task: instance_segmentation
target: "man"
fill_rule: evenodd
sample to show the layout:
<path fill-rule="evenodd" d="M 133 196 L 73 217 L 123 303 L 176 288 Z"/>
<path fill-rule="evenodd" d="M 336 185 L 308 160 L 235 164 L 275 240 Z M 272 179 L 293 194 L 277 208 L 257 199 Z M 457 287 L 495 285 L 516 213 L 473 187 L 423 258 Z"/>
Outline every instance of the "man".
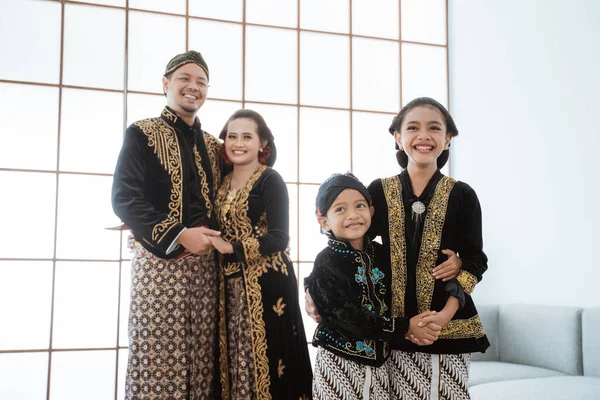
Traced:
<path fill-rule="evenodd" d="M 112 192 L 113 211 L 131 230 L 135 238 L 132 261 L 132 279 L 129 330 L 130 347 L 126 383 L 126 399 L 207 399 L 218 398 L 217 340 L 218 282 L 216 259 L 207 236 L 216 236 L 213 197 L 220 182 L 221 172 L 218 140 L 202 130 L 196 114 L 206 100 L 210 70 L 199 52 L 189 51 L 174 57 L 168 64 L 162 81 L 167 103 L 160 117 L 141 120 L 127 128 L 115 171 Z"/>

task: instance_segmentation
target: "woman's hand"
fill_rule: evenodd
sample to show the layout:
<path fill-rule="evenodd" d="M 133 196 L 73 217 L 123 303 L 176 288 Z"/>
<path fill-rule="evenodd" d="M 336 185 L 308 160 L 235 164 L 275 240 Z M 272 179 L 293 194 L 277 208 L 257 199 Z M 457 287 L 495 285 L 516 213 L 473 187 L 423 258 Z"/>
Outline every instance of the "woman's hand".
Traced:
<path fill-rule="evenodd" d="M 219 253 L 224 254 L 232 254 L 234 251 L 233 246 L 229 243 L 224 240 L 219 236 L 207 236 L 208 239 L 212 245 Z"/>

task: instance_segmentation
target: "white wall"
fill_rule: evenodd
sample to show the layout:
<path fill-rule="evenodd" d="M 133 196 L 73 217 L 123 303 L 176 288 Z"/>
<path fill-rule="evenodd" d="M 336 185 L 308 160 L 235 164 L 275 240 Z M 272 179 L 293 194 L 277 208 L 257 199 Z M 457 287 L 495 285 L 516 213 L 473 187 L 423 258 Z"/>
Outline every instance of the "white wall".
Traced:
<path fill-rule="evenodd" d="M 478 303 L 526 303 L 600 306 L 600 177 L 600 123 L 598 116 L 600 99 L 600 2 L 595 0 L 450 0 L 449 7 L 450 108 L 461 133 L 453 144 L 452 175 L 472 185 L 477 192 L 483 207 L 485 249 L 489 257 L 489 269 L 475 294 Z"/>

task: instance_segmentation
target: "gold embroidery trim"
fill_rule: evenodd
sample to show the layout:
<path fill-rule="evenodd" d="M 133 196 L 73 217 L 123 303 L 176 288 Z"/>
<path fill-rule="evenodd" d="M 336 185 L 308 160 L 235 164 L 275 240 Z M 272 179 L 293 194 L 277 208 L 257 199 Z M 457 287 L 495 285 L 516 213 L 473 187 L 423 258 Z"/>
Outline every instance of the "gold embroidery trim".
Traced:
<path fill-rule="evenodd" d="M 390 240 L 390 255 L 392 275 L 392 299 L 391 312 L 393 317 L 400 317 L 404 316 L 405 308 L 405 295 L 407 276 L 406 253 L 405 228 L 405 220 L 404 207 L 402 197 L 402 187 L 398 176 L 382 179 L 382 185 L 388 209 L 388 225 Z"/>
<path fill-rule="evenodd" d="M 206 172 L 203 167 L 201 161 L 201 157 L 197 149 L 197 145 L 194 145 L 193 150 L 195 156 L 195 160 L 198 171 L 199 179 L 200 177 L 201 194 L 204 199 L 207 210 L 207 215 L 210 217 L 212 214 L 212 210 L 213 208 L 211 200 L 211 194 L 210 189 L 208 185 Z"/>
<path fill-rule="evenodd" d="M 172 128 L 159 118 L 153 118 L 136 122 L 136 124 L 148 138 L 148 146 L 154 149 L 154 153 L 171 178 L 171 190 L 170 201 L 168 205 L 169 211 L 167 218 L 153 227 L 152 232 L 152 238 L 157 244 L 161 242 L 170 230 L 181 221 L 182 215 L 182 207 L 183 171 L 179 145 L 176 133 Z M 168 110 L 164 109 L 163 114 Z"/>
<path fill-rule="evenodd" d="M 456 279 L 457 279 L 459 283 L 467 294 L 471 295 L 474 290 L 476 285 L 478 282 L 477 278 L 472 274 L 466 271 L 462 270 L 461 270 Z"/>
<path fill-rule="evenodd" d="M 263 317 L 262 294 L 260 285 L 258 281 L 263 272 L 258 268 L 254 268 L 250 265 L 243 270 L 247 291 L 247 297 L 250 319 L 252 343 L 254 351 L 255 381 L 256 398 L 263 399 L 272 399 L 269 390 L 270 385 L 269 364 L 266 349 L 267 351 L 266 329 Z"/>
<path fill-rule="evenodd" d="M 416 267 L 416 284 L 417 306 L 420 313 L 430 310 L 431 306 L 431 302 L 434 290 L 435 280 L 430 271 L 435 267 L 440 248 L 442 232 L 446 216 L 447 207 L 450 193 L 456 182 L 453 178 L 443 177 L 436 186 L 433 197 L 427 209 L 424 225 L 419 256 Z"/>
<path fill-rule="evenodd" d="M 167 119 L 173 123 L 176 123 L 178 116 L 170 111 L 169 109 L 165 107 L 162 112 L 161 114 Z"/>
<path fill-rule="evenodd" d="M 484 334 L 484 328 L 479 315 L 476 315 L 468 319 L 452 320 L 441 330 L 440 338 L 447 339 L 454 339 L 481 338 Z"/>
<path fill-rule="evenodd" d="M 231 263 L 229 264 L 228 264 L 223 267 L 224 273 L 225 276 L 229 276 L 241 271 L 241 267 L 240 263 Z"/>
<path fill-rule="evenodd" d="M 280 317 L 284 314 L 284 309 L 286 306 L 285 302 L 284 304 L 283 301 L 283 297 L 280 297 L 275 305 L 272 306 L 273 311 Z"/>
<path fill-rule="evenodd" d="M 211 166 L 213 179 L 213 190 L 215 194 L 218 187 L 219 189 L 221 182 L 221 163 L 220 148 L 221 144 L 219 140 L 215 137 L 207 132 L 203 132 L 206 146 Z"/>
<path fill-rule="evenodd" d="M 261 257 L 260 250 L 260 244 L 257 238 L 249 238 L 242 241 L 242 245 L 247 262 L 248 261 L 256 259 Z"/>
<path fill-rule="evenodd" d="M 283 360 L 281 359 L 279 359 L 278 368 L 278 377 L 284 376 L 283 375 L 284 373 L 284 369 L 287 367 L 283 364 Z"/>

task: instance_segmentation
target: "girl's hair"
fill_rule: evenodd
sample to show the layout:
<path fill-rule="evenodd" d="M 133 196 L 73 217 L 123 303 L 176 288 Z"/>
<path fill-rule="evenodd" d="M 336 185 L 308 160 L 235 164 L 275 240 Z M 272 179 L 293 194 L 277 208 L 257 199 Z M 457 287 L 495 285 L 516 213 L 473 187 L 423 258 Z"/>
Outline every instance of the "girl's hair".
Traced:
<path fill-rule="evenodd" d="M 267 125 L 263 117 L 256 111 L 249 109 L 239 109 L 231 115 L 225 124 L 219 136 L 220 139 L 224 141 L 226 137 L 229 123 L 235 120 L 245 118 L 253 120 L 257 125 L 257 131 L 260 141 L 266 141 L 267 143 L 263 150 L 259 155 L 259 163 L 272 167 L 276 161 L 277 153 L 274 141 L 274 137 L 270 129 Z M 231 161 L 227 157 L 224 149 L 224 145 L 221 145 L 221 154 L 226 164 L 231 165 Z"/>
<path fill-rule="evenodd" d="M 395 131 L 399 132 L 405 115 L 412 109 L 416 107 L 425 106 L 433 107 L 440 111 L 445 120 L 445 124 L 447 129 L 447 133 L 454 137 L 458 135 L 458 130 L 452 117 L 443 105 L 431 98 L 427 97 L 421 97 L 413 100 L 406 104 L 400 111 L 393 120 L 391 125 L 389 128 L 389 132 L 393 135 Z M 396 158 L 399 165 L 404 169 L 408 166 L 408 157 L 404 151 L 399 149 L 397 142 L 395 145 L 396 151 Z M 437 159 L 437 166 L 439 170 L 445 165 L 449 157 L 449 150 L 444 150 Z"/>

